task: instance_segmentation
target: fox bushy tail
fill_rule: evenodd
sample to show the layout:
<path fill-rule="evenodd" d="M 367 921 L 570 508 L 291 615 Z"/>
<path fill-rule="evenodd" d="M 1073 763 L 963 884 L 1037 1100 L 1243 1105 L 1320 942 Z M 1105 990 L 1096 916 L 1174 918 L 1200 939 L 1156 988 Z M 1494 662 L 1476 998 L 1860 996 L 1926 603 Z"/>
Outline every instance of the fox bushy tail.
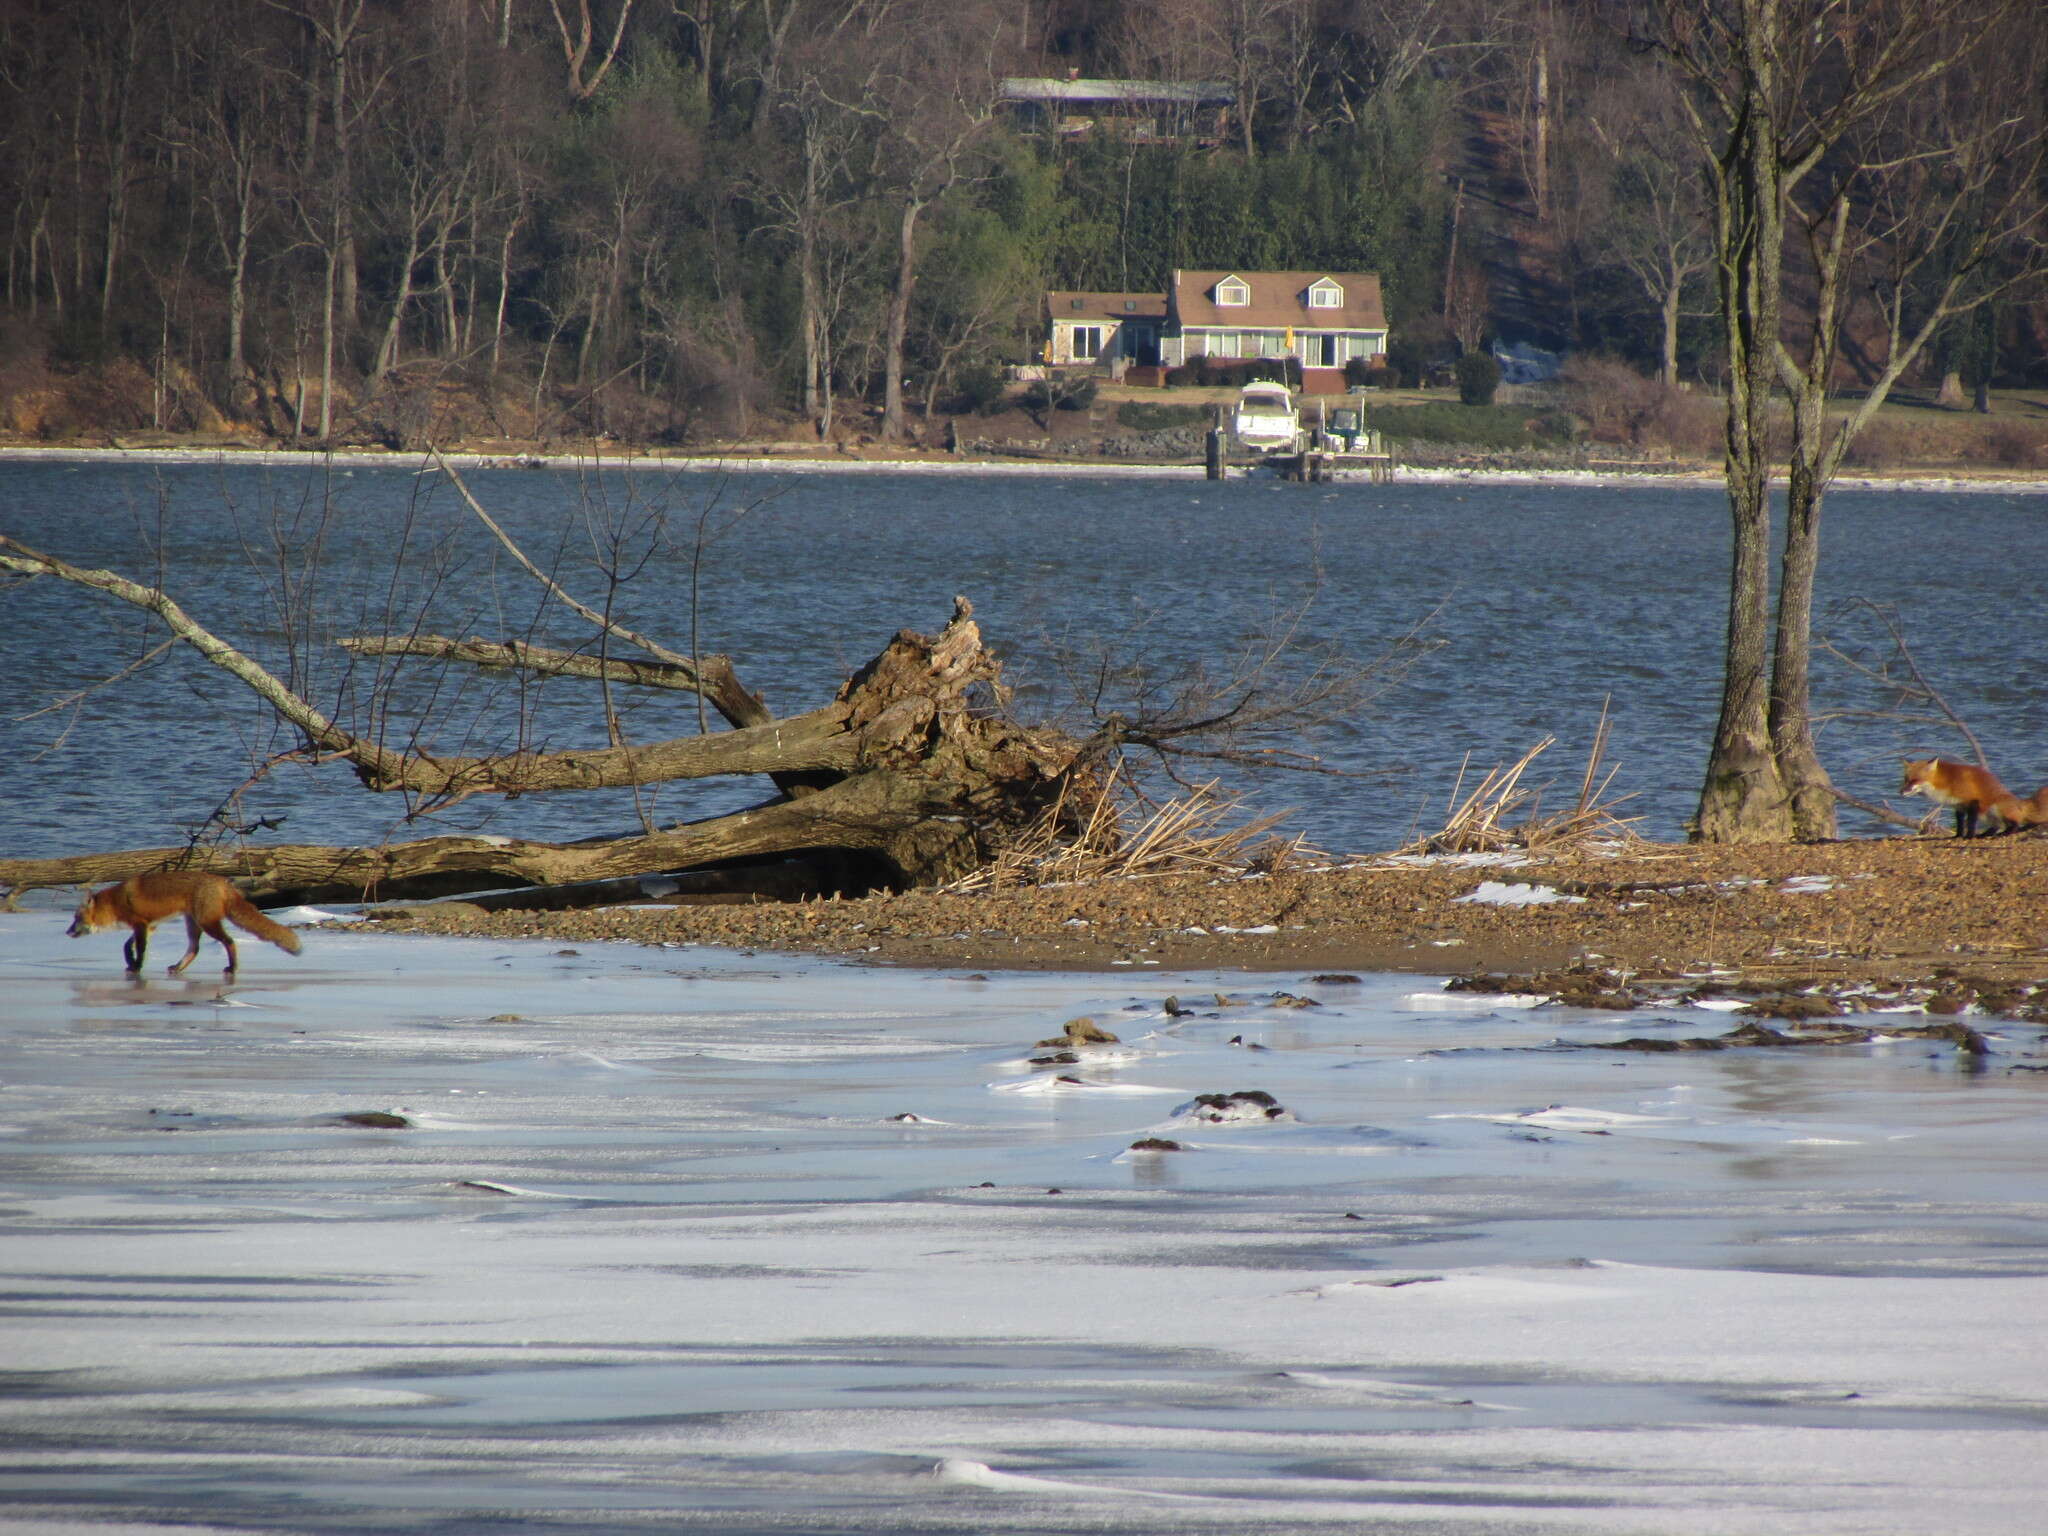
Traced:
<path fill-rule="evenodd" d="M 224 916 L 236 926 L 295 955 L 301 952 L 302 946 L 298 935 L 264 914 L 236 890 L 230 894 L 225 903 Z"/>

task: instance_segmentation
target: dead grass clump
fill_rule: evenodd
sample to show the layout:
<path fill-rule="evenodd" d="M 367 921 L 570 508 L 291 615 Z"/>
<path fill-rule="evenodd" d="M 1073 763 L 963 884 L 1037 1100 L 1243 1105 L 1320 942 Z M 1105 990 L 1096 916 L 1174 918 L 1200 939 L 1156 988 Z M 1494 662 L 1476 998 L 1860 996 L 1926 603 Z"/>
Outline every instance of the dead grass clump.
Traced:
<path fill-rule="evenodd" d="M 1665 385 L 1661 380 L 1642 375 L 1621 360 L 1609 357 L 1575 357 L 1566 362 L 1561 377 L 1574 412 L 1586 421 L 1588 435 L 1593 441 L 1642 449 L 1663 449 L 1685 457 L 1713 457 L 1721 452 L 1724 440 L 1724 408 L 1713 397 Z"/>
<path fill-rule="evenodd" d="M 1275 870 L 1309 852 L 1301 834 L 1286 839 L 1272 835 L 1274 827 L 1292 812 L 1286 810 L 1243 820 L 1243 797 L 1224 794 L 1211 782 L 1153 808 L 1140 825 L 1125 833 L 1113 779 L 1097 796 L 1085 823 L 1075 829 L 1063 798 L 1011 838 L 988 863 L 944 888 L 956 892 L 1063 883 L 1187 871 L 1240 873 L 1249 868 Z"/>
<path fill-rule="evenodd" d="M 2017 421 L 1995 421 L 1989 425 L 1984 435 L 1984 455 L 1991 462 L 2014 469 L 2040 469 L 2048 466 L 2048 427 Z"/>
<path fill-rule="evenodd" d="M 1596 839 L 1634 839 L 1636 818 L 1618 817 L 1614 809 L 1633 796 L 1608 797 L 1615 770 L 1599 774 L 1609 735 L 1609 718 L 1604 707 L 1574 804 L 1564 812 L 1544 814 L 1541 803 L 1542 787 L 1523 783 L 1530 766 L 1554 743 L 1555 737 L 1545 737 L 1513 763 L 1491 769 L 1472 792 L 1459 800 L 1466 772 L 1462 767 L 1452 795 L 1452 808 L 1444 826 L 1398 850 L 1410 854 L 1481 853 L 1554 850 Z"/>
<path fill-rule="evenodd" d="M 1867 470 L 1899 469 L 1918 465 L 1994 465 L 2015 470 L 2037 470 L 2048 466 L 2048 426 L 2016 420 L 1999 420 L 1952 412 L 1936 412 L 1907 417 L 1882 414 L 1867 424 L 1850 446 L 1844 460 L 1850 467 Z"/>
<path fill-rule="evenodd" d="M 1851 467 L 1870 470 L 1882 470 L 1911 464 L 1952 463 L 1965 456 L 1962 442 L 1952 423 L 1934 418 L 1917 419 L 1882 416 L 1875 416 L 1852 441 L 1845 455 L 1845 463 Z"/>

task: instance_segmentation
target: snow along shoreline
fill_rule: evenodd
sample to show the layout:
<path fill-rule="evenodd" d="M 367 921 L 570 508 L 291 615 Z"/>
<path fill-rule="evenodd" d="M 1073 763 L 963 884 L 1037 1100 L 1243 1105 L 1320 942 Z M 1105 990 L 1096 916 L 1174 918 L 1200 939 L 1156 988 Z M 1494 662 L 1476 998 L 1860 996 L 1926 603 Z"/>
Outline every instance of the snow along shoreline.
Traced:
<path fill-rule="evenodd" d="M 598 468 L 716 475 L 907 474 L 1158 479 L 1199 477 L 1200 465 L 1086 461 L 999 461 L 944 458 L 863 458 L 840 454 L 784 454 L 659 456 L 622 454 L 497 454 L 450 452 L 441 456 L 458 470 L 515 468 L 540 469 Z M 412 462 L 421 473 L 432 470 L 432 456 L 384 451 L 190 448 L 113 448 L 0 446 L 0 462 L 210 464 L 261 467 L 402 467 Z M 1607 488 L 1660 487 L 1719 490 L 1725 481 L 1712 471 L 1433 468 L 1396 466 L 1396 483 Z M 1891 476 L 1838 476 L 1829 486 L 1834 490 L 1946 493 L 2048 494 L 2048 477 L 2024 478 L 1928 474 Z M 1338 483 L 1364 482 L 1365 472 L 1340 471 Z"/>

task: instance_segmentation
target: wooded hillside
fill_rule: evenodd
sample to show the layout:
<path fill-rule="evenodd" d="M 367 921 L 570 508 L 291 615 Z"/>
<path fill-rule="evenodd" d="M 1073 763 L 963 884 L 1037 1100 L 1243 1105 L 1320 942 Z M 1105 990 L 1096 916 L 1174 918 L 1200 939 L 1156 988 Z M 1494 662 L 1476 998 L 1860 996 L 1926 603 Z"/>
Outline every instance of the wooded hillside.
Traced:
<path fill-rule="evenodd" d="M 1646 372 L 1716 377 L 1721 362 L 1701 186 L 1667 76 L 1614 0 L 1069 0 L 401 0 L 20 0 L 0 11 L 0 188 L 9 209 L 0 302 L 0 430 L 53 439 L 88 429 L 253 430 L 284 441 L 418 443 L 458 434 L 543 439 L 597 435 L 671 444 L 796 421 L 827 437 L 855 411 L 890 437 L 913 436 L 930 410 L 988 399 L 1001 364 L 1031 358 L 1045 289 L 1156 289 L 1172 267 L 1379 271 L 1400 358 L 1501 335 L 1622 354 Z M 1220 81 L 1237 103 L 1217 122 L 1160 110 L 1060 133 L 1001 99 L 1005 76 Z M 1956 327 L 1928 365 L 1958 378 L 2032 370 L 2043 352 L 2026 309 L 2013 304 Z"/>

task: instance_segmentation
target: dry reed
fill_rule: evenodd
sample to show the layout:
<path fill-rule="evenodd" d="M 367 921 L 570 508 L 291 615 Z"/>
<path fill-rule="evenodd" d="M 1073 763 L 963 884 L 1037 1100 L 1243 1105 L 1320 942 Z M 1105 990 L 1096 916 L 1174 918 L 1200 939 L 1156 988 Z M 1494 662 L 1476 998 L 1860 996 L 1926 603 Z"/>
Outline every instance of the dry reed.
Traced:
<path fill-rule="evenodd" d="M 1243 797 L 1221 793 L 1213 781 L 1155 807 L 1135 830 L 1124 832 L 1113 778 L 1096 797 L 1085 823 L 1075 831 L 1066 813 L 1066 795 L 1009 839 L 986 864 L 944 887 L 959 892 L 1193 871 L 1241 873 L 1248 868 L 1275 869 L 1310 851 L 1301 835 L 1285 838 L 1267 836 L 1291 811 L 1284 810 L 1234 822 L 1243 810 Z"/>
<path fill-rule="evenodd" d="M 1574 805 L 1568 811 L 1546 815 L 1541 811 L 1541 786 L 1529 787 L 1523 781 L 1530 767 L 1556 740 L 1546 736 L 1511 764 L 1492 768 L 1470 794 L 1459 800 L 1467 769 L 1462 765 L 1452 792 L 1452 803 L 1445 826 L 1402 847 L 1401 854 L 1427 854 L 1524 851 L 1555 848 L 1594 839 L 1635 838 L 1634 819 L 1616 816 L 1615 808 L 1633 796 L 1607 797 L 1616 769 L 1600 772 L 1611 731 L 1605 702 Z"/>

